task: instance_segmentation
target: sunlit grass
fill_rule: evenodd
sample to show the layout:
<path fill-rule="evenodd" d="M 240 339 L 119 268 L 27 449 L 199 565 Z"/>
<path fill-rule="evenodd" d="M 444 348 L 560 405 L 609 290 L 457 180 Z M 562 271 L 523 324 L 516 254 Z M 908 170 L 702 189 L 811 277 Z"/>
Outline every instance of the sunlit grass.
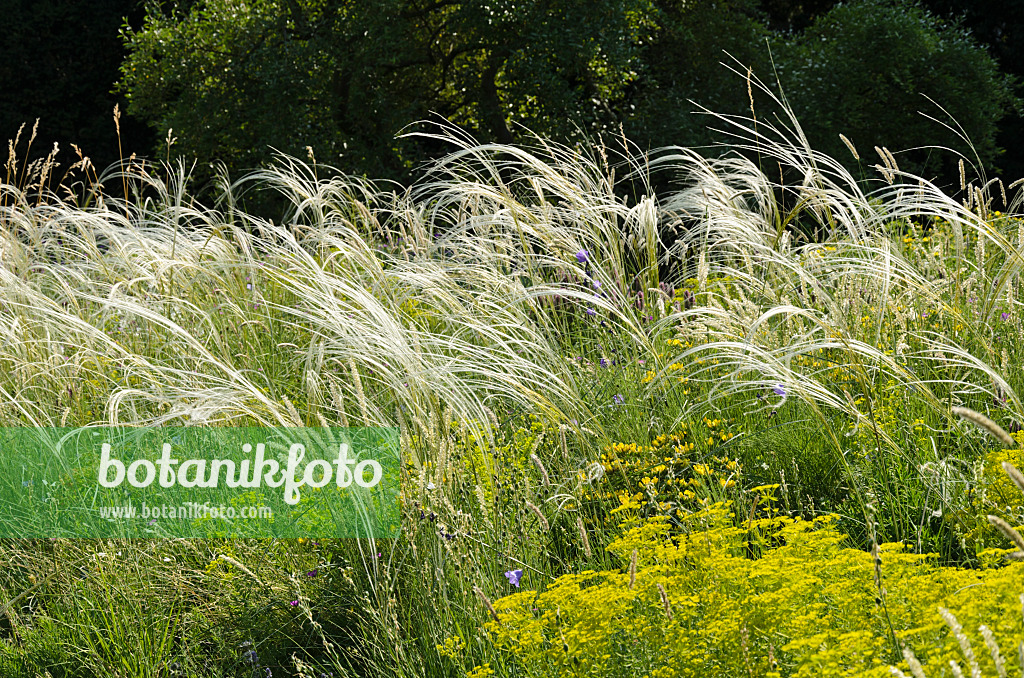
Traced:
<path fill-rule="evenodd" d="M 895 156 L 879 148 L 879 180 L 859 183 L 834 160 L 810 150 L 796 124 L 719 118 L 736 136 L 735 154 L 711 160 L 685 149 L 567 148 L 540 140 L 532 148 L 480 145 L 443 126 L 433 133 L 454 147 L 409 189 L 352 178 L 293 157 L 222 188 L 210 207 L 191 197 L 184 168 L 133 165 L 120 181 L 132 198 L 115 201 L 94 187 L 57 195 L 26 182 L 0 188 L 0 425 L 394 426 L 401 430 L 404 456 L 403 537 L 385 542 L 11 542 L 0 583 L 8 624 L 0 627 L 0 669 L 11 676 L 207 675 L 486 675 L 557 675 L 485 632 L 488 607 L 517 589 L 542 591 L 561 576 L 590 570 L 628 572 L 625 535 L 660 524 L 676 536 L 716 504 L 734 507 L 719 528 L 729 533 L 775 515 L 810 520 L 826 514 L 849 543 L 831 556 L 861 561 L 876 544 L 897 542 L 916 554 L 937 553 L 937 568 L 993 566 L 1007 539 L 979 516 L 1022 522 L 993 473 L 992 443 L 953 415 L 953 407 L 970 406 L 1012 430 L 1020 430 L 1021 199 L 982 177 L 952 197 L 926 180 L 899 172 Z M 737 651 L 716 676 L 774 670 L 765 656 L 742 663 L 751 647 L 769 648 L 782 676 L 810 669 L 799 638 L 767 641 L 766 629 L 729 626 Z M 251 190 L 273 191 L 286 206 L 280 214 L 248 214 L 243 207 Z M 670 611 L 679 601 L 663 588 L 652 601 Z M 627 655 L 658 667 L 654 646 Z M 902 658 L 885 636 L 886 662 Z"/>

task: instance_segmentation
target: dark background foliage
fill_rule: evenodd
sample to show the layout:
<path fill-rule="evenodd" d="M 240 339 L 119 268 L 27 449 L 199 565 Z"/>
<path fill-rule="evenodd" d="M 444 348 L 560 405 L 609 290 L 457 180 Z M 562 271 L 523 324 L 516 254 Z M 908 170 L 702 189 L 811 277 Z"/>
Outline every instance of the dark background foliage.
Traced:
<path fill-rule="evenodd" d="M 0 62 L 0 137 L 13 138 L 21 124 L 41 119 L 33 153 L 44 154 L 59 141 L 65 166 L 72 161 L 69 144 L 74 142 L 102 168 L 133 152 L 153 158 L 183 157 L 204 163 L 223 162 L 235 173 L 259 166 L 277 150 L 303 157 L 310 146 L 319 161 L 374 178 L 410 179 L 419 164 L 445 150 L 428 138 L 395 136 L 417 121 L 441 115 L 483 141 L 530 141 L 530 132 L 572 143 L 586 137 L 622 133 L 645 149 L 669 145 L 706 146 L 719 139 L 691 101 L 723 114 L 750 115 L 750 102 L 744 78 L 719 64 L 723 61 L 773 84 L 777 77 L 813 145 L 862 171 L 838 139 L 841 132 L 854 141 L 867 165 L 875 163 L 873 145 L 899 150 L 923 146 L 947 146 L 974 157 L 962 140 L 918 111 L 951 123 L 938 104 L 966 131 L 986 168 L 1011 181 L 1024 175 L 1017 77 L 1024 66 L 1024 20 L 1019 0 L 982 3 L 963 0 L 857 0 L 842 5 L 823 0 L 461 0 L 215 0 L 171 2 L 38 0 L 1 0 L 5 27 L 5 56 Z M 932 149 L 897 154 L 903 168 L 950 181 L 956 157 Z M 124 112 L 119 147 L 111 113 L 116 102 Z M 756 99 L 758 117 L 774 114 L 764 97 Z M 167 149 L 168 130 L 177 141 Z"/>
<path fill-rule="evenodd" d="M 117 161 L 120 157 L 112 110 L 117 103 L 124 112 L 127 102 L 126 97 L 112 93 L 126 52 L 118 31 L 126 21 L 140 23 L 145 13 L 141 5 L 131 0 L 95 0 L 88 2 L 72 0 L 0 0 L 0 24 L 3 28 L 2 55 L 0 59 L 0 139 L 13 140 L 22 124 L 21 151 L 25 148 L 35 120 L 40 119 L 32 156 L 46 155 L 57 141 L 60 146 L 59 160 L 65 168 L 76 158 L 69 144 L 75 143 L 102 168 Z M 123 115 L 121 121 L 123 149 L 126 155 L 132 152 L 148 153 L 155 143 L 154 129 L 141 119 Z"/>

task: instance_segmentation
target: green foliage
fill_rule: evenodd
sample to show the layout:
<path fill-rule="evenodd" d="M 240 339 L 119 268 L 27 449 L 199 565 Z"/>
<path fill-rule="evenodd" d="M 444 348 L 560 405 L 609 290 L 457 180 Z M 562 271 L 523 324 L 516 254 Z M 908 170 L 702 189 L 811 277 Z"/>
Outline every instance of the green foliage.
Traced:
<path fill-rule="evenodd" d="M 818 18 L 807 30 L 790 40 L 777 42 L 776 57 L 779 78 L 812 146 L 852 167 L 858 166 L 837 135 L 845 134 L 858 149 L 864 167 L 880 162 L 873 151 L 875 145 L 894 151 L 930 146 L 945 146 L 986 167 L 997 161 L 1001 151 L 996 145 L 996 122 L 1019 102 L 1013 95 L 1013 81 L 1000 72 L 997 64 L 963 27 L 948 24 L 909 0 L 870 0 L 840 4 Z M 902 169 L 928 176 L 950 169 L 956 158 L 928 150 L 896 155 Z M 923 116 L 919 111 L 953 128 L 949 130 Z M 974 144 L 972 150 L 961 135 Z"/>
<path fill-rule="evenodd" d="M 516 125 L 527 125 L 536 132 L 564 138 L 606 129 L 635 72 L 638 45 L 649 29 L 651 8 L 647 0 L 607 0 L 597 5 L 531 0 L 524 2 L 442 2 L 425 5 L 397 0 L 352 3 L 333 0 L 275 0 L 236 2 L 213 0 L 165 13 L 153 4 L 141 29 L 124 32 L 130 55 L 124 65 L 121 87 L 128 94 L 132 111 L 150 120 L 163 133 L 173 128 L 180 153 L 223 160 L 232 168 L 252 167 L 269 157 L 268 146 L 301 156 L 309 145 L 321 160 L 375 176 L 403 176 L 414 162 L 423 159 L 431 144 L 421 139 L 393 139 L 407 125 L 436 112 L 485 137 L 505 142 L 524 135 Z"/>
<path fill-rule="evenodd" d="M 976 157 L 957 133 L 970 138 L 982 163 L 997 161 L 996 124 L 1016 102 L 1011 82 L 968 33 L 903 0 L 875 0 L 833 7 L 801 33 L 783 34 L 765 28 L 751 0 L 679 2 L 663 0 L 605 0 L 585 5 L 557 0 L 440 2 L 423 6 L 407 0 L 348 3 L 337 0 L 210 0 L 164 10 L 151 4 L 142 27 L 123 32 L 129 56 L 122 67 L 121 89 L 129 98 L 131 112 L 146 119 L 177 145 L 166 152 L 223 161 L 232 169 L 249 169 L 270 158 L 270 147 L 301 157 L 310 146 L 318 159 L 351 172 L 407 179 L 413 166 L 441 151 L 436 138 L 396 136 L 412 123 L 438 113 L 480 139 L 507 143 L 530 138 L 525 130 L 564 141 L 625 130 L 642 147 L 706 145 L 721 138 L 695 110 L 701 105 L 724 114 L 770 118 L 780 112 L 761 92 L 743 85 L 747 69 L 763 77 L 775 70 L 814 147 L 857 166 L 837 135 L 853 139 L 867 165 L 875 144 L 895 151 L 936 144 Z M 956 164 L 948 154 L 920 150 L 900 157 L 906 169 L 924 173 L 947 172 Z M 916 113 L 921 110 L 960 130 L 951 132 Z"/>
<path fill-rule="evenodd" d="M 694 2 L 667 1 L 659 3 L 656 32 L 642 47 L 642 70 L 630 91 L 629 108 L 622 111 L 625 129 L 629 137 L 646 149 L 672 145 L 694 147 L 722 140 L 721 136 L 708 129 L 710 118 L 697 112 L 701 106 L 725 114 L 749 116 L 751 103 L 742 77 L 723 65 L 745 72 L 748 67 L 762 76 L 769 72 L 770 65 L 765 41 L 772 33 L 758 20 L 755 3 L 750 0 L 727 0 L 720 2 L 700 0 Z M 762 104 L 760 93 L 756 93 L 758 105 Z"/>
<path fill-rule="evenodd" d="M 936 605 L 950 606 L 974 640 L 983 621 L 1005 647 L 1021 638 L 1020 564 L 1002 566 L 1005 541 L 970 534 L 993 511 L 1018 524 L 1010 486 L 992 477 L 995 462 L 1020 458 L 1017 450 L 988 456 L 991 442 L 951 417 L 951 406 L 966 404 L 1009 426 L 1021 414 L 1023 201 L 984 185 L 966 206 L 916 178 L 867 197 L 839 164 L 784 143 L 759 146 L 804 181 L 794 186 L 743 157 L 712 160 L 684 152 L 662 162 L 683 177 L 683 189 L 635 203 L 623 198 L 623 184 L 645 185 L 650 167 L 643 153 L 629 154 L 630 178 L 602 158 L 605 146 L 582 152 L 551 143 L 542 153 L 515 146 L 472 146 L 438 166 L 416 190 L 400 194 L 287 158 L 249 180 L 284 195 L 290 207 L 278 223 L 239 210 L 233 187 L 210 209 L 191 199 L 184 178 L 136 164 L 124 179 L 131 201 L 96 194 L 85 206 L 5 185 L 0 193 L 0 422 L 10 426 L 133 424 L 392 425 L 403 438 L 402 535 L 395 540 L 252 540 L 28 541 L 4 544 L 0 584 L 0 674 L 107 678 L 120 673 L 247 678 L 266 668 L 275 676 L 645 675 L 802 675 L 878 673 L 900 659 L 898 642 L 915 648 L 933 676 L 963 643 L 936 617 Z M 678 259 L 680 289 L 659 278 L 659 261 Z M 680 225 L 675 243 L 657 238 L 662 224 Z M 791 227 L 799 219 L 824 241 L 809 241 Z M 629 587 L 633 548 L 637 551 L 636 585 Z M 869 550 L 882 543 L 880 572 Z M 1001 199 L 1009 217 L 990 210 Z"/>

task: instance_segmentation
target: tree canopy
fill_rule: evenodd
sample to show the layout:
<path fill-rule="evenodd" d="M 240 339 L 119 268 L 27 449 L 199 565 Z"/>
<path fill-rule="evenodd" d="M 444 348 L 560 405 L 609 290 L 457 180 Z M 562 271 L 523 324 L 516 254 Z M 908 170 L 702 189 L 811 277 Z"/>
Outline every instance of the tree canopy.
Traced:
<path fill-rule="evenodd" d="M 995 61 L 964 29 L 903 0 L 865 0 L 803 15 L 790 11 L 787 26 L 753 0 L 605 0 L 584 3 L 570 0 L 203 0 L 164 7 L 151 3 L 141 26 L 123 31 L 127 50 L 120 84 L 133 113 L 149 121 L 163 137 L 172 127 L 179 152 L 244 170 L 265 161 L 274 149 L 301 156 L 311 146 L 318 160 L 373 177 L 404 178 L 417 163 L 438 152 L 425 137 L 395 137 L 411 123 L 437 115 L 459 124 L 481 141 L 513 142 L 534 133 L 564 141 L 620 131 L 644 146 L 707 144 L 714 139 L 692 101 L 724 114 L 750 114 L 746 83 L 718 63 L 734 59 L 770 82 L 775 75 L 817 147 L 853 162 L 837 136 L 842 133 L 867 149 L 877 144 L 896 149 L 939 144 L 968 154 L 967 145 L 918 110 L 943 118 L 939 105 L 955 117 L 985 163 L 998 163 L 997 123 L 1016 103 L 1012 83 Z M 934 171 L 941 153 L 906 156 L 915 170 Z"/>

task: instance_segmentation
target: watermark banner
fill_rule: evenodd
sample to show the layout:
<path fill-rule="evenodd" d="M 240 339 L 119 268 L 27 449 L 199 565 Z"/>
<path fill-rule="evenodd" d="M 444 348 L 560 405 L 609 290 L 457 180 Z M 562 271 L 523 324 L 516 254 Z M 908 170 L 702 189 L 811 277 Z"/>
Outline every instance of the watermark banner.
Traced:
<path fill-rule="evenodd" d="M 399 436 L 395 428 L 329 428 L 157 427 L 25 428 L 0 428 L 0 538 L 66 537 L 71 538 L 236 538 L 396 537 L 399 530 Z"/>

